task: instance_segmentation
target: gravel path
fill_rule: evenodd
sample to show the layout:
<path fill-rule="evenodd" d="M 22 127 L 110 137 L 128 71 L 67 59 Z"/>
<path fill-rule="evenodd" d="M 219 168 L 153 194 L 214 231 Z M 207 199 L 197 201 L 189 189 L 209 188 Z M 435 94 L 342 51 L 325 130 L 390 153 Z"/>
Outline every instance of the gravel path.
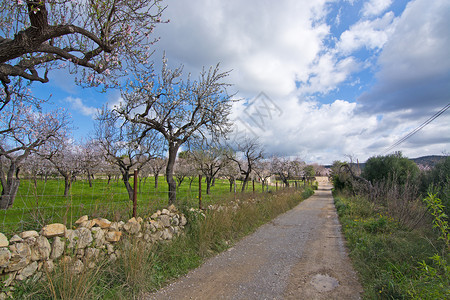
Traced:
<path fill-rule="evenodd" d="M 200 267 L 168 286 L 153 294 L 146 295 L 141 299 L 360 299 L 361 287 L 347 255 L 331 193 L 331 185 L 327 182 L 321 182 L 318 190 L 314 195 L 291 210 L 258 229 L 255 233 L 241 240 L 231 249 L 208 260 Z"/>

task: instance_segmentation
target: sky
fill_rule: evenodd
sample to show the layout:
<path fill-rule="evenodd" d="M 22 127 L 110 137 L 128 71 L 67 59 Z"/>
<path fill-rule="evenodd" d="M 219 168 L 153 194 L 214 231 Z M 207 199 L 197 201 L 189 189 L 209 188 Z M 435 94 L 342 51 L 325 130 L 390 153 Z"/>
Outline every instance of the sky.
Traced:
<path fill-rule="evenodd" d="M 167 0 L 163 17 L 170 22 L 158 26 L 154 33 L 161 38 L 155 46 L 153 57 L 157 71 L 164 52 L 172 68 L 180 65 L 195 78 L 203 67 L 215 66 L 218 62 L 222 71 L 232 71 L 226 81 L 232 84 L 229 90 L 237 100 L 230 117 L 234 124 L 234 130 L 229 139 L 238 141 L 243 136 L 258 138 L 267 155 L 275 154 L 298 157 L 309 163 L 331 164 L 334 160 L 347 160 L 349 156 L 362 162 L 373 156 L 399 151 L 411 158 L 423 156 L 448 154 L 450 150 L 450 109 L 390 152 L 385 152 L 389 147 L 423 123 L 450 102 L 450 0 L 367 0 L 344 0 L 338 1 L 312 0 L 249 0 L 245 1 L 229 0 Z M 92 132 L 96 111 L 106 103 L 112 104 L 120 102 L 120 92 L 112 90 L 102 94 L 94 89 L 81 89 L 66 72 L 57 70 L 50 75 L 50 83 L 37 87 L 37 93 L 51 93 L 53 105 L 66 107 L 73 117 L 74 138 L 87 138 Z"/>

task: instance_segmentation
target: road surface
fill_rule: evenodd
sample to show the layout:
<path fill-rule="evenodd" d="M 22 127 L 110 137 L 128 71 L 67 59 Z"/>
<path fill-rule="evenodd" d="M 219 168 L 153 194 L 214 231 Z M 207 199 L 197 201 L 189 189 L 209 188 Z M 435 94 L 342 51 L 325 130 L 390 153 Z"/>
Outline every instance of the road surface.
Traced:
<path fill-rule="evenodd" d="M 347 254 L 339 223 L 331 194 L 331 184 L 323 180 L 314 195 L 291 210 L 258 229 L 255 233 L 243 239 L 232 248 L 208 260 L 200 267 L 155 293 L 143 295 L 142 299 L 332 299 L 360 299 L 362 290 Z"/>

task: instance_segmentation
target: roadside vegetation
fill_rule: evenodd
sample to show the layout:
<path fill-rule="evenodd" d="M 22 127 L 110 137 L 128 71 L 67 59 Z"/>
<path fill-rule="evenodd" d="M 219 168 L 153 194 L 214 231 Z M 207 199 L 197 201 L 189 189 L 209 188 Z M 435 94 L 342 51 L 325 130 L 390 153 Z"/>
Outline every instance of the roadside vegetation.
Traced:
<path fill-rule="evenodd" d="M 232 194 L 224 195 L 221 202 L 216 203 L 223 205 L 224 209 L 189 210 L 189 206 L 178 207 L 187 215 L 188 223 L 185 233 L 169 243 L 163 243 L 145 246 L 137 241 L 123 244 L 122 255 L 117 261 L 99 263 L 96 267 L 81 275 L 74 275 L 63 263 L 57 271 L 47 274 L 44 280 L 23 284 L 17 287 L 15 297 L 22 299 L 133 299 L 144 293 L 155 291 L 174 279 L 199 266 L 205 259 L 231 247 L 244 236 L 255 231 L 258 227 L 293 207 L 306 198 L 313 194 L 313 187 L 309 185 L 298 189 L 287 188 L 267 193 L 238 193 L 238 202 Z"/>
<path fill-rule="evenodd" d="M 335 202 L 352 260 L 364 287 L 364 299 L 450 299 L 450 268 L 448 215 L 450 166 L 450 157 L 447 157 L 431 169 L 421 170 L 413 163 L 399 153 L 393 155 L 370 158 L 362 172 L 354 165 L 335 161 L 333 168 L 333 177 Z"/>

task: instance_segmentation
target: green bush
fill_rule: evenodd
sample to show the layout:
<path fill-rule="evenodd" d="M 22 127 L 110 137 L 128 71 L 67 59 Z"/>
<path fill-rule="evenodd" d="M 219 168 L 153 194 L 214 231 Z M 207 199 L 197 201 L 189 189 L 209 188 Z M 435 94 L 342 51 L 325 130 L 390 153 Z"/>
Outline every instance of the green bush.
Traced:
<path fill-rule="evenodd" d="M 425 198 L 429 191 L 432 193 L 436 193 L 438 198 L 441 199 L 442 203 L 444 206 L 444 212 L 448 217 L 450 214 L 450 156 L 448 156 L 442 160 L 433 167 L 433 169 L 428 172 L 423 173 L 421 177 L 421 193 Z"/>
<path fill-rule="evenodd" d="M 404 184 L 408 181 L 413 181 L 417 179 L 419 174 L 419 169 L 417 165 L 412 161 L 407 158 L 402 156 L 400 152 L 394 154 L 385 156 L 378 156 L 369 158 L 366 163 L 363 171 L 362 176 L 373 183 L 378 182 L 389 180 L 393 180 L 400 185 Z"/>

